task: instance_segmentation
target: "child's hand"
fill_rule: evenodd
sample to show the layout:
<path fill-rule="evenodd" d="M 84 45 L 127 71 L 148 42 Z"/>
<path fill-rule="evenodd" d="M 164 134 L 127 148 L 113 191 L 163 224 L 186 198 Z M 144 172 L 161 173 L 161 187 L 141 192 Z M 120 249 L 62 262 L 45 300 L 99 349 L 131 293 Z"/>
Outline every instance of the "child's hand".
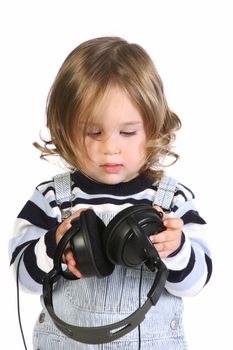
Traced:
<path fill-rule="evenodd" d="M 180 218 L 172 218 L 166 217 L 163 219 L 163 223 L 166 228 L 166 230 L 154 235 L 150 235 L 150 239 L 159 254 L 160 258 L 165 258 L 167 257 L 179 248 L 181 241 L 183 222 Z M 155 207 L 155 208 L 161 212 L 162 210 Z"/>
<path fill-rule="evenodd" d="M 64 251 L 64 260 L 66 263 L 70 272 L 72 272 L 76 277 L 80 278 L 84 277 L 83 276 L 76 266 L 76 262 L 73 256 L 73 253 L 68 243 L 67 246 L 65 250 Z M 71 228 L 71 221 L 77 217 L 79 217 L 81 212 L 86 209 L 80 209 L 73 214 L 61 223 L 57 229 L 56 234 L 56 243 L 58 244 L 60 240 L 67 230 Z"/>

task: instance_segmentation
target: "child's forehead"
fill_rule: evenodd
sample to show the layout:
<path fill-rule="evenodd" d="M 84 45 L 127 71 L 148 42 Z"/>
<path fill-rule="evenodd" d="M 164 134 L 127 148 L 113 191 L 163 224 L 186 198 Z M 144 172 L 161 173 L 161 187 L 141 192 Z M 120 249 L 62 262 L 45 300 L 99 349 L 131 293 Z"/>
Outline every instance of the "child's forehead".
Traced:
<path fill-rule="evenodd" d="M 135 126 L 143 123 L 143 115 L 137 104 L 132 99 L 128 92 L 123 88 L 117 85 L 108 84 L 110 85 L 97 96 L 93 96 L 89 99 L 89 103 L 84 104 L 84 108 L 81 114 L 81 118 L 78 118 L 78 123 L 81 124 L 95 126 L 116 126 L 123 125 L 121 126 L 135 125 Z"/>

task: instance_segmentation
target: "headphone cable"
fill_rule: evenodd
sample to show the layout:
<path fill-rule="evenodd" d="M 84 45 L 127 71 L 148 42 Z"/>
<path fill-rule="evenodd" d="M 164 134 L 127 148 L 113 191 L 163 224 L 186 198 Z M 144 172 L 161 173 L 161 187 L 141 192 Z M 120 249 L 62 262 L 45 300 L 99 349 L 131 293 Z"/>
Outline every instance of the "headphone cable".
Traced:
<path fill-rule="evenodd" d="M 17 297 L 17 306 L 18 320 L 21 334 L 25 350 L 27 350 L 27 347 L 23 331 L 21 319 L 20 312 L 20 299 L 19 295 L 20 291 L 19 284 L 19 268 L 21 260 L 23 256 L 23 253 L 22 253 L 19 259 L 16 272 L 16 279 Z"/>
<path fill-rule="evenodd" d="M 143 265 L 141 265 L 140 274 L 139 289 L 139 309 L 141 306 L 141 295 L 142 279 L 143 269 Z M 142 349 L 141 348 L 141 328 L 139 323 L 138 328 L 138 346 L 139 344 L 138 350 Z"/>

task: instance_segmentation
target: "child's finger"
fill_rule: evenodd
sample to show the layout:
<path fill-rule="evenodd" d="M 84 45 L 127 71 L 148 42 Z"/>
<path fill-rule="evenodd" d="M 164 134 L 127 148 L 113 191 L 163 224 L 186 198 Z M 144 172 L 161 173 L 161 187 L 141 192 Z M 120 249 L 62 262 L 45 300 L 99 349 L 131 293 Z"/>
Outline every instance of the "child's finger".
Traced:
<path fill-rule="evenodd" d="M 166 228 L 175 229 L 182 229 L 183 225 L 184 225 L 183 220 L 179 218 L 165 218 L 165 220 L 163 222 L 164 226 L 168 227 Z"/>

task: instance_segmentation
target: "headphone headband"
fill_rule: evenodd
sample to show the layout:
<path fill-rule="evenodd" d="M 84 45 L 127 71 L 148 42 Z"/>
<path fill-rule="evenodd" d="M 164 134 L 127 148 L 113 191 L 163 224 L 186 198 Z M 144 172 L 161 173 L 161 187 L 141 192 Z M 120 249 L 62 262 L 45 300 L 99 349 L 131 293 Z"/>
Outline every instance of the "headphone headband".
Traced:
<path fill-rule="evenodd" d="M 59 272 L 54 269 L 45 277 L 43 285 L 43 294 L 45 306 L 53 321 L 59 330 L 69 337 L 76 341 L 88 344 L 97 344 L 110 342 L 123 336 L 137 327 L 145 318 L 145 316 L 149 309 L 157 303 L 163 290 L 168 275 L 168 271 L 161 259 L 157 263 L 158 269 L 152 286 L 147 295 L 147 299 L 144 304 L 129 316 L 118 322 L 103 326 L 91 327 L 81 327 L 66 323 L 63 321 L 55 314 L 53 306 L 52 297 L 53 284 Z"/>

